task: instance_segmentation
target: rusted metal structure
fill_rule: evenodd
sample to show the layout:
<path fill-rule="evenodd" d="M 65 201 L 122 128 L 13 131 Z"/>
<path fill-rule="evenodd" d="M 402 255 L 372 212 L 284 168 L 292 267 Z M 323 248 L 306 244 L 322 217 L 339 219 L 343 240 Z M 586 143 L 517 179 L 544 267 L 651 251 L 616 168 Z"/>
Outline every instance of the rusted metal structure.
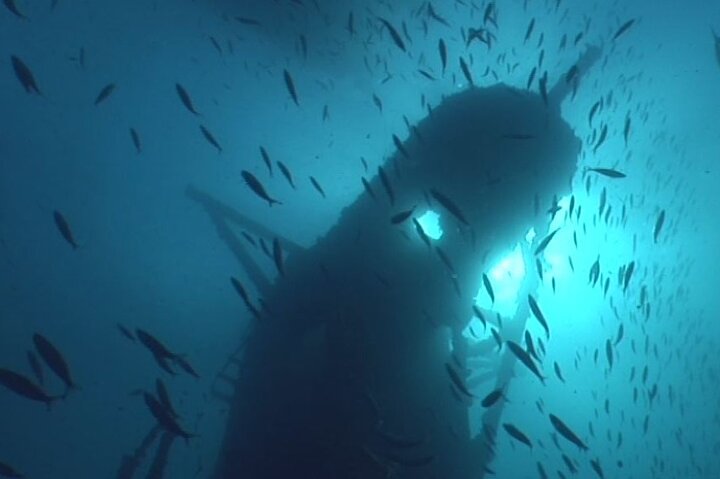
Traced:
<path fill-rule="evenodd" d="M 570 84 L 563 78 L 543 96 L 502 85 L 468 89 L 447 98 L 414 128 L 400 150 L 383 166 L 389 187 L 377 176 L 369 181 L 370 190 L 344 209 L 337 223 L 308 250 L 295 246 L 289 239 L 279 238 L 285 255 L 284 274 L 269 278 L 258 268 L 232 223 L 270 242 L 277 236 L 229 206 L 190 186 L 186 194 L 204 207 L 222 239 L 237 257 L 254 283 L 253 299 L 261 316 L 253 319 L 250 333 L 218 378 L 229 384 L 225 398 L 231 405 L 223 446 L 213 477 L 260 479 L 299 477 L 316 478 L 428 478 L 461 479 L 482 477 L 492 458 L 492 440 L 503 406 L 491 409 L 484 418 L 485 433 L 471 437 L 468 416 L 471 400 L 458 391 L 448 374 L 448 366 L 463 375 L 468 357 L 480 354 L 499 354 L 482 343 L 471 347 L 461 335 L 468 323 L 483 271 L 532 227 L 542 236 L 548 225 L 544 211 L 556 195 L 568 192 L 582 144 L 560 114 L 560 103 L 577 85 L 577 81 L 599 55 L 592 49 L 577 62 L 578 73 Z M 442 237 L 428 244 L 421 239 L 412 220 L 396 225 L 390 223 L 391 215 L 418 205 L 418 212 L 426 205 L 441 214 Z M 515 318 L 501 332 L 504 339 L 520 340 L 528 312 L 523 300 Z M 510 383 L 514 360 L 504 349 L 494 377 L 497 385 Z M 459 207 L 462 219 L 434 197 L 432 191 L 441 193 Z M 536 290 L 534 275 L 527 275 L 522 295 Z M 444 252 L 452 266 L 440 258 L 438 247 Z M 535 264 L 528 249 L 525 264 Z"/>

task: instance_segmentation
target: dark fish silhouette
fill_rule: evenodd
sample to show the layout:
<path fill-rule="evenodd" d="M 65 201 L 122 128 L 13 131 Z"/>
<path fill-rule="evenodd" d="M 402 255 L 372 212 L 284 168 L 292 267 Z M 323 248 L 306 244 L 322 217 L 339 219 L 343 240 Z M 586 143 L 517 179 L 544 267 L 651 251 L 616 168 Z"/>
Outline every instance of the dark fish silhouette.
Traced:
<path fill-rule="evenodd" d="M 284 267 L 284 263 L 283 252 L 280 244 L 278 239 L 274 237 L 273 242 L 273 259 L 279 274 L 283 277 L 285 274 Z"/>
<path fill-rule="evenodd" d="M 632 19 L 626 22 L 618 29 L 613 37 L 613 41 L 616 40 L 633 26 L 635 19 Z"/>
<path fill-rule="evenodd" d="M 548 324 L 536 300 L 532 295 L 528 294 L 528 302 L 531 310 L 533 314 L 543 327 L 546 333 L 548 340 L 550 335 Z"/>
<path fill-rule="evenodd" d="M 406 48 L 401 36 L 395 28 L 384 18 L 378 17 L 378 19 L 388 30 L 395 45 L 404 52 L 406 52 Z"/>
<path fill-rule="evenodd" d="M 58 349 L 46 338 L 38 333 L 33 334 L 33 342 L 40 356 L 48 367 L 52 371 L 62 380 L 66 387 L 66 393 L 62 396 L 66 396 L 71 389 L 79 389 L 73 379 L 66 361 Z"/>
<path fill-rule="evenodd" d="M 391 205 L 394 205 L 395 200 L 393 190 L 388 178 L 381 166 L 378 166 L 378 173 L 380 177 L 383 186 L 389 199 Z"/>
<path fill-rule="evenodd" d="M 12 13 L 19 18 L 23 19 L 27 19 L 27 18 L 24 14 L 20 12 L 16 5 L 14 0 L 3 0 L 3 2 L 7 9 Z"/>
<path fill-rule="evenodd" d="M 556 416 L 552 414 L 549 414 L 549 417 L 552 424 L 556 431 L 566 439 L 574 444 L 578 447 L 583 450 L 588 450 L 588 448 L 578 436 L 561 420 Z"/>
<path fill-rule="evenodd" d="M 74 239 L 73 235 L 68 223 L 63 215 L 57 209 L 53 213 L 54 219 L 56 226 L 63 237 L 72 247 L 72 248 L 77 250 L 78 246 Z"/>
<path fill-rule="evenodd" d="M 661 210 L 660 214 L 656 220 L 653 233 L 654 242 L 657 243 L 659 236 L 660 233 L 664 224 L 665 218 L 665 210 Z"/>
<path fill-rule="evenodd" d="M 137 154 L 140 154 L 142 151 L 142 147 L 139 135 L 135 129 L 134 128 L 130 128 L 130 133 L 133 144 L 136 150 Z"/>
<path fill-rule="evenodd" d="M 245 182 L 252 191 L 259 197 L 263 199 L 268 202 L 269 206 L 276 204 L 282 205 L 282 202 L 274 199 L 268 195 L 265 189 L 258 179 L 248 171 L 244 170 L 241 173 L 241 174 Z"/>
<path fill-rule="evenodd" d="M 172 352 L 162 343 L 156 338 L 144 330 L 138 328 L 135 332 L 135 335 L 140 342 L 149 350 L 160 367 L 171 375 L 177 374 L 172 370 L 167 362 L 169 360 L 173 361 L 178 356 Z"/>
<path fill-rule="evenodd" d="M 444 74 L 446 69 L 447 61 L 447 48 L 445 43 L 443 39 L 441 38 L 438 42 L 438 50 L 441 61 L 443 76 Z"/>
<path fill-rule="evenodd" d="M 114 91 L 116 87 L 116 85 L 112 83 L 107 85 L 100 91 L 100 92 L 96 98 L 94 105 L 96 106 L 98 105 L 107 99 Z"/>
<path fill-rule="evenodd" d="M 176 82 L 176 89 L 177 93 L 186 109 L 195 115 L 200 116 L 199 112 L 195 108 L 191 99 L 188 93 L 184 87 L 180 84 Z"/>
<path fill-rule="evenodd" d="M 294 182 L 291 172 L 285 164 L 278 160 L 276 163 L 281 172 L 288 182 L 293 189 L 295 189 L 296 188 Z"/>
<path fill-rule="evenodd" d="M 590 460 L 590 462 L 591 466 L 600 479 L 604 479 L 604 474 L 600 464 L 599 459 L 593 459 L 595 460 Z"/>
<path fill-rule="evenodd" d="M 463 213 L 460 209 L 450 198 L 445 195 L 434 189 L 430 189 L 430 192 L 433 198 L 436 200 L 446 209 L 462 223 L 468 226 L 470 225 Z"/>
<path fill-rule="evenodd" d="M 373 200 L 377 200 L 377 199 L 373 190 L 371 186 L 365 177 L 361 177 L 361 181 L 364 187 L 367 192 L 371 197 Z"/>
<path fill-rule="evenodd" d="M 259 147 L 261 155 L 261 156 L 268 170 L 269 174 L 272 179 L 273 176 L 273 172 L 272 163 L 270 159 L 269 155 L 266 150 L 263 146 Z"/>
<path fill-rule="evenodd" d="M 562 374 L 562 372 L 558 363 L 556 362 L 554 362 L 554 371 L 556 375 L 561 382 L 565 383 L 565 380 Z"/>
<path fill-rule="evenodd" d="M 468 397 L 473 398 L 475 397 L 467 388 L 462 380 L 453 367 L 449 363 L 445 363 L 446 370 L 451 380 L 458 390 Z"/>
<path fill-rule="evenodd" d="M 522 431 L 512 424 L 508 423 L 503 423 L 503 427 L 510 436 L 520 442 L 521 442 L 531 448 L 532 448 L 532 443 L 528 437 Z"/>
<path fill-rule="evenodd" d="M 506 343 L 513 354 L 544 384 L 545 384 L 545 378 L 541 374 L 537 367 L 529 355 L 521 346 L 516 343 L 512 341 L 508 340 Z"/>
<path fill-rule="evenodd" d="M 41 387 L 44 383 L 44 376 L 42 367 L 36 355 L 31 351 L 27 351 L 27 358 L 32 370 L 34 375 Z"/>
<path fill-rule="evenodd" d="M 299 106 L 299 101 L 297 93 L 293 79 L 289 72 L 285 69 L 283 72 L 284 79 L 286 87 L 292 99 L 297 106 Z"/>
<path fill-rule="evenodd" d="M 494 291 L 492 287 L 492 285 L 488 277 L 485 273 L 483 273 L 482 278 L 484 286 L 490 298 L 492 303 L 494 304 L 495 298 Z"/>
<path fill-rule="evenodd" d="M 166 386 L 160 378 L 156 378 L 156 389 L 157 397 L 162 405 L 170 415 L 174 418 L 178 418 L 179 416 L 175 410 L 170 399 Z"/>
<path fill-rule="evenodd" d="M 712 32 L 715 44 L 715 49 L 716 59 L 719 66 L 720 64 L 720 36 L 717 35 L 714 30 Z"/>
<path fill-rule="evenodd" d="M 201 125 L 199 127 L 202 134 L 208 143 L 215 147 L 218 151 L 218 153 L 222 153 L 222 148 L 211 132 L 205 127 L 205 126 Z"/>
<path fill-rule="evenodd" d="M 326 195 L 323 189 L 316 179 L 312 176 L 309 177 L 309 178 L 311 182 L 314 187 L 320 194 L 323 198 L 326 198 Z"/>
<path fill-rule="evenodd" d="M 186 432 L 176 421 L 170 413 L 157 398 L 146 392 L 143 393 L 144 400 L 148 408 L 157 421 L 160 426 L 168 432 L 174 435 L 189 439 L 197 435 Z"/>
<path fill-rule="evenodd" d="M 547 235 L 540 243 L 536 249 L 534 254 L 537 255 L 541 253 L 545 250 L 549 243 L 553 238 L 559 230 L 561 228 L 557 228 L 552 232 Z"/>
<path fill-rule="evenodd" d="M 461 69 L 461 70 L 467 81 L 469 85 L 474 86 L 474 82 L 468 66 L 463 58 L 464 57 L 459 57 L 459 61 Z"/>
<path fill-rule="evenodd" d="M 261 317 L 260 311 L 251 303 L 249 296 L 244 288 L 238 279 L 231 277 L 231 282 L 236 292 L 240 295 L 249 311 L 258 319 Z"/>
<path fill-rule="evenodd" d="M 395 225 L 399 224 L 403 222 L 409 218 L 415 210 L 415 205 L 413 208 L 394 214 L 391 218 L 390 222 Z"/>
<path fill-rule="evenodd" d="M 11 55 L 11 62 L 16 76 L 27 93 L 35 93 L 43 97 L 42 93 L 39 89 L 33 74 L 28 66 L 18 57 L 14 55 Z"/>
<path fill-rule="evenodd" d="M 596 172 L 597 173 L 610 178 L 625 178 L 626 176 L 625 174 L 619 171 L 614 169 L 602 168 L 587 168 L 586 171 Z"/>
<path fill-rule="evenodd" d="M 175 364 L 188 374 L 192 376 L 197 379 L 201 377 L 184 357 L 179 355 L 175 355 L 172 359 Z"/>
<path fill-rule="evenodd" d="M 503 389 L 496 389 L 484 397 L 481 402 L 482 407 L 488 408 L 493 406 L 503 395 Z"/>
<path fill-rule="evenodd" d="M 128 339 L 134 342 L 136 339 L 132 332 L 127 328 L 121 324 L 120 323 L 116 323 L 116 325 L 121 334 L 127 338 Z"/>
<path fill-rule="evenodd" d="M 25 376 L 0 367 L 0 385 L 19 395 L 31 400 L 45 403 L 49 408 L 54 400 L 58 400 L 59 396 L 49 396 L 38 386 Z"/>

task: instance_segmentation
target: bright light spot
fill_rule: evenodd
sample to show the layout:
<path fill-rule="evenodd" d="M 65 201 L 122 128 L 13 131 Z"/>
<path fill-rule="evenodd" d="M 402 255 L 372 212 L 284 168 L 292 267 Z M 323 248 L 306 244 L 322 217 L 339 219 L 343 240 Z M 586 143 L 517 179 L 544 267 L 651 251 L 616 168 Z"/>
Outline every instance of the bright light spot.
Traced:
<path fill-rule="evenodd" d="M 495 299 L 493 303 L 481 279 L 478 294 L 475 299 L 477 306 L 486 313 L 484 319 L 494 326 L 496 322 L 496 314 L 500 314 L 502 319 L 508 320 L 514 316 L 517 309 L 517 297 L 525 275 L 525 266 L 521 246 L 519 242 L 511 252 L 490 269 L 488 275 L 493 291 Z M 479 319 L 473 318 L 463 333 L 468 339 L 477 340 L 481 339 L 489 334 L 489 330 L 483 336 L 483 326 Z"/>
<path fill-rule="evenodd" d="M 431 210 L 427 210 L 422 216 L 418 218 L 418 221 L 422 227 L 427 236 L 432 239 L 435 240 L 439 239 L 443 234 L 439 221 L 439 215 L 435 212 Z"/>
<path fill-rule="evenodd" d="M 538 234 L 536 232 L 533 226 L 528 231 L 525 236 L 525 240 L 526 240 L 528 244 L 532 244 L 532 242 Z"/>

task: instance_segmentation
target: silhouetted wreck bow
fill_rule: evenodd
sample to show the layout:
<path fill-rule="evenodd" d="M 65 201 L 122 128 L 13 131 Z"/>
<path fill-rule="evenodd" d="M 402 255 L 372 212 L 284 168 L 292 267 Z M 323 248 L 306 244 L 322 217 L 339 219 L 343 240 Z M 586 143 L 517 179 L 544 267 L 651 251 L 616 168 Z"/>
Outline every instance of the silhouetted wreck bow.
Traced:
<path fill-rule="evenodd" d="M 452 383 L 445 368 L 452 367 L 464 381 L 466 360 L 477 355 L 499 355 L 493 339 L 470 346 L 460 334 L 469 322 L 483 271 L 534 227 L 541 238 L 549 219 L 537 206 L 550 204 L 554 196 L 568 191 L 582 144 L 560 115 L 560 103 L 578 84 L 567 84 L 564 77 L 543 96 L 500 84 L 486 88 L 470 88 L 447 98 L 422 121 L 383 168 L 394 197 L 378 176 L 368 182 L 376 198 L 365 192 L 343 211 L 339 221 L 310 248 L 303 249 L 282 238 L 285 274 L 267 279 L 230 226 L 234 223 L 271 243 L 276 235 L 204 193 L 189 187 L 188 196 L 202 205 L 254 283 L 253 297 L 257 308 L 250 333 L 231 361 L 241 364 L 237 377 L 224 370 L 222 377 L 231 382 L 229 422 L 214 477 L 260 479 L 301 477 L 317 479 L 360 478 L 478 478 L 484 475 L 492 459 L 491 446 L 503 406 L 487 410 L 481 433 L 471 433 L 468 414 L 471 403 Z M 444 236 L 428 245 L 419 238 L 412 219 L 395 226 L 389 220 L 395 213 L 426 204 L 439 214 Z M 515 358 L 503 348 L 487 390 L 509 383 Z M 522 300 L 515 319 L 506 321 L 501 338 L 520 342 L 528 309 Z M 593 49 L 580 58 L 575 83 L 600 53 Z M 534 292 L 537 286 L 535 275 L 527 274 L 521 295 Z M 436 248 L 442 248 L 455 273 L 438 256 Z M 528 251 L 524 251 L 527 265 L 534 264 Z M 453 199 L 451 205 L 443 204 L 442 197 Z"/>

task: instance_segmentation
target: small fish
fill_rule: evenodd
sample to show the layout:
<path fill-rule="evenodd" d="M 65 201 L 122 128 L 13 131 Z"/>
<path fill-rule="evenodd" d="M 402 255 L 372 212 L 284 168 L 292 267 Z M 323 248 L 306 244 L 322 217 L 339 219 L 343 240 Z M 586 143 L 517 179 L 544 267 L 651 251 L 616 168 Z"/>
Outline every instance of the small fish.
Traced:
<path fill-rule="evenodd" d="M 378 20 L 386 27 L 390 34 L 392 39 L 396 46 L 404 52 L 406 52 L 406 48 L 402 38 L 396 29 L 384 18 L 378 17 Z"/>
<path fill-rule="evenodd" d="M 97 106 L 104 101 L 115 91 L 116 87 L 115 83 L 112 83 L 105 86 L 100 92 L 97 96 L 93 105 Z"/>
<path fill-rule="evenodd" d="M 37 83 L 31 70 L 20 58 L 14 55 L 11 55 L 11 62 L 16 76 L 27 93 L 35 93 L 41 96 L 43 96 L 42 92 L 38 89 Z"/>
<path fill-rule="evenodd" d="M 365 177 L 361 177 L 361 181 L 364 187 L 367 192 L 371 197 L 373 200 L 377 200 L 377 199 L 373 190 L 371 186 Z"/>
<path fill-rule="evenodd" d="M 533 31 L 535 24 L 535 18 L 533 17 L 530 22 L 526 30 L 526 31 L 523 43 L 526 44 L 529 39 Z"/>
<path fill-rule="evenodd" d="M 409 154 L 400 140 L 394 133 L 392 137 L 393 142 L 395 146 L 405 158 L 409 160 L 410 159 L 410 155 Z"/>
<path fill-rule="evenodd" d="M 146 392 L 143 395 L 145 403 L 152 414 L 163 429 L 172 434 L 187 439 L 197 436 L 184 431 L 169 412 L 157 398 Z"/>
<path fill-rule="evenodd" d="M 309 177 L 310 181 L 314 187 L 319 193 L 323 198 L 326 198 L 326 195 L 323 189 L 317 180 L 312 176 Z"/>
<path fill-rule="evenodd" d="M 273 176 L 273 172 L 272 163 L 266 149 L 262 146 L 259 147 L 261 155 L 261 156 L 268 170 L 269 174 L 269 175 L 272 179 Z"/>
<path fill-rule="evenodd" d="M 618 29 L 613 37 L 613 41 L 616 40 L 633 26 L 635 19 L 631 19 L 619 27 L 621 28 Z"/>
<path fill-rule="evenodd" d="M 288 182 L 293 189 L 296 189 L 292 175 L 290 171 L 286 165 L 282 162 L 278 160 L 277 162 L 276 160 L 277 165 L 281 172 Z"/>
<path fill-rule="evenodd" d="M 418 235 L 421 239 L 427 246 L 429 248 L 431 247 L 430 240 L 426 233 L 425 232 L 422 226 L 416 218 L 412 218 L 413 223 L 415 227 L 416 231 Z"/>
<path fill-rule="evenodd" d="M 609 368 L 611 371 L 613 364 L 613 353 L 612 344 L 610 340 L 606 340 L 606 356 L 608 363 Z"/>
<path fill-rule="evenodd" d="M 528 293 L 528 302 L 531 310 L 533 314 L 543 327 L 546 333 L 548 340 L 550 335 L 548 325 L 546 320 L 534 297 Z"/>
<path fill-rule="evenodd" d="M 200 117 L 200 114 L 195 108 L 192 101 L 190 96 L 185 88 L 180 84 L 176 82 L 176 90 L 182 102 L 186 109 L 195 115 Z"/>
<path fill-rule="evenodd" d="M 483 273 L 482 278 L 483 283 L 486 290 L 491 300 L 491 303 L 494 304 L 495 298 L 495 297 L 492 285 L 488 277 L 485 273 Z"/>
<path fill-rule="evenodd" d="M 175 372 L 171 369 L 167 363 L 167 360 L 173 360 L 178 356 L 172 352 L 161 342 L 155 337 L 144 330 L 138 328 L 135 331 L 135 335 L 142 345 L 146 347 L 149 350 L 160 367 L 170 374 L 175 376 Z"/>
<path fill-rule="evenodd" d="M 480 310 L 476 305 L 472 305 L 473 313 L 474 313 L 482 323 L 484 327 L 484 330 L 487 329 L 487 322 L 484 316 Z"/>
<path fill-rule="evenodd" d="M 614 345 L 616 346 L 620 343 L 623 338 L 624 334 L 624 325 L 622 324 L 620 324 L 618 330 L 618 331 Z"/>
<path fill-rule="evenodd" d="M 625 273 L 623 279 L 623 292 L 626 292 L 633 274 L 635 266 L 635 262 L 633 260 L 632 262 L 628 264 L 627 268 L 625 269 Z"/>
<path fill-rule="evenodd" d="M 602 128 L 599 138 L 596 144 L 593 149 L 593 154 L 595 154 L 600 147 L 602 145 L 603 145 L 607 137 L 608 129 L 607 124 L 604 124 Z"/>
<path fill-rule="evenodd" d="M 537 67 L 533 67 L 528 77 L 526 88 L 528 91 L 531 87 L 537 72 Z"/>
<path fill-rule="evenodd" d="M 660 214 L 656 220 L 653 233 L 654 242 L 657 243 L 659 236 L 665 221 L 665 210 L 661 210 Z"/>
<path fill-rule="evenodd" d="M 446 370 L 451 379 L 451 380 L 458 390 L 468 397 L 473 398 L 475 397 L 467 388 L 460 377 L 455 370 L 449 363 L 445 363 Z"/>
<path fill-rule="evenodd" d="M 279 240 L 275 237 L 273 240 L 273 258 L 278 272 L 281 276 L 285 276 L 283 252 Z"/>
<path fill-rule="evenodd" d="M 72 247 L 74 251 L 78 248 L 78 244 L 75 242 L 73 234 L 67 221 L 63 215 L 57 209 L 53 213 L 54 219 L 56 226 L 63 237 Z"/>
<path fill-rule="evenodd" d="M 383 108 L 383 104 L 380 98 L 375 94 L 373 94 L 372 97 L 374 105 L 375 105 L 378 109 L 382 114 Z"/>
<path fill-rule="evenodd" d="M 447 255 L 444 251 L 440 246 L 436 246 L 436 251 L 441 260 L 452 274 L 454 275 L 456 274 L 455 269 L 451 261 Z"/>
<path fill-rule="evenodd" d="M 381 166 L 378 166 L 378 173 L 380 177 L 383 186 L 389 199 L 391 205 L 394 205 L 395 200 L 393 190 L 388 178 Z"/>
<path fill-rule="evenodd" d="M 535 364 L 532 359 L 524 349 L 519 345 L 511 340 L 507 340 L 506 343 L 508 347 L 515 356 L 545 385 L 545 378 L 543 377 Z"/>
<path fill-rule="evenodd" d="M 3 0 L 3 2 L 7 9 L 12 13 L 19 18 L 27 20 L 27 16 L 20 12 L 16 5 L 15 0 Z"/>
<path fill-rule="evenodd" d="M 11 370 L 0 368 L 0 385 L 17 394 L 31 400 L 45 403 L 49 408 L 54 400 L 59 399 L 59 396 L 48 396 L 40 387 L 36 385 L 28 378 Z"/>
<path fill-rule="evenodd" d="M 556 431 L 566 439 L 574 444 L 583 450 L 588 450 L 588 448 L 576 434 L 561 420 L 556 416 L 552 414 L 549 414 L 549 417 L 552 424 Z"/>
<path fill-rule="evenodd" d="M 599 459 L 592 459 L 594 460 L 590 460 L 590 462 L 591 466 L 600 479 L 604 479 L 604 474 L 602 469 L 600 465 Z"/>
<path fill-rule="evenodd" d="M 528 437 L 520 430 L 512 424 L 508 423 L 503 423 L 503 427 L 508 434 L 515 439 L 531 448 L 532 448 L 532 443 Z"/>
<path fill-rule="evenodd" d="M 297 93 L 294 82 L 290 73 L 284 68 L 283 73 L 284 80 L 287 90 L 296 106 L 299 106 L 299 101 Z"/>
<path fill-rule="evenodd" d="M 562 372 L 558 363 L 556 362 L 554 362 L 554 371 L 556 375 L 561 382 L 565 383 L 564 376 L 563 378 Z"/>
<path fill-rule="evenodd" d="M 240 295 L 249 311 L 258 319 L 260 319 L 261 315 L 259 310 L 251 303 L 249 296 L 239 280 L 234 277 L 231 277 L 231 282 L 236 292 Z"/>
<path fill-rule="evenodd" d="M 540 79 L 539 82 L 539 86 L 541 97 L 545 106 L 547 107 L 548 105 L 548 94 L 547 85 L 548 77 L 548 73 L 546 70 L 543 75 Z"/>
<path fill-rule="evenodd" d="M 346 25 L 346 29 L 350 35 L 350 36 L 354 36 L 355 32 L 354 25 L 354 15 L 352 11 L 350 11 L 348 15 L 348 17 Z"/>
<path fill-rule="evenodd" d="M 443 76 L 444 74 L 446 69 L 447 61 L 447 48 L 445 43 L 443 39 L 441 37 L 438 42 L 438 50 L 441 61 Z"/>
<path fill-rule="evenodd" d="M 555 235 L 556 235 L 560 228 L 557 228 L 546 236 L 539 244 L 534 253 L 536 256 L 543 252 L 546 248 Z"/>
<path fill-rule="evenodd" d="M 503 395 L 503 389 L 496 389 L 484 397 L 481 402 L 481 406 L 485 408 L 492 407 Z"/>
<path fill-rule="evenodd" d="M 195 371 L 193 367 L 183 357 L 179 355 L 175 355 L 172 359 L 174 363 L 190 375 L 198 379 L 200 378 L 199 374 Z"/>
<path fill-rule="evenodd" d="M 625 174 L 617 170 L 613 169 L 593 167 L 591 168 L 586 168 L 586 171 L 589 171 L 597 173 L 610 178 L 625 178 L 626 176 Z"/>
<path fill-rule="evenodd" d="M 623 130 L 623 134 L 625 145 L 626 146 L 627 146 L 631 131 L 631 118 L 629 112 L 625 119 L 624 129 Z M 720 61 L 720 50 L 719 52 L 719 63 Z"/>
<path fill-rule="evenodd" d="M 44 383 L 44 376 L 42 367 L 36 355 L 31 351 L 27 351 L 27 358 L 32 370 L 35 377 L 40 385 L 41 387 Z"/>
<path fill-rule="evenodd" d="M 163 381 L 159 377 L 156 380 L 156 390 L 157 396 L 160 402 L 163 406 L 174 419 L 179 417 L 172 404 L 166 387 Z"/>
<path fill-rule="evenodd" d="M 222 153 L 222 148 L 211 132 L 203 125 L 200 125 L 199 127 L 202 134 L 208 143 L 215 147 L 218 151 L 218 153 Z"/>
<path fill-rule="evenodd" d="M 411 207 L 413 208 L 403 211 L 402 211 L 393 215 L 390 220 L 391 224 L 396 225 L 402 223 L 408 219 L 413 213 L 416 207 L 416 206 Z"/>
<path fill-rule="evenodd" d="M 251 173 L 246 170 L 242 170 L 241 174 L 245 182 L 250 189 L 259 197 L 264 200 L 268 202 L 269 206 L 276 204 L 282 205 L 282 202 L 276 200 L 269 196 L 264 187 L 256 177 Z"/>
<path fill-rule="evenodd" d="M 136 339 L 133 333 L 127 328 L 123 325 L 119 323 L 116 323 L 116 325 L 121 334 L 127 338 L 128 339 L 134 342 L 136 341 Z"/>
<path fill-rule="evenodd" d="M 467 81 L 469 85 L 474 86 L 473 77 L 472 79 L 471 73 L 468 67 L 468 66 L 462 56 L 459 59 L 461 70 Z"/>
<path fill-rule="evenodd" d="M 140 138 L 138 133 L 134 128 L 130 128 L 129 130 L 130 132 L 131 138 L 137 154 L 140 154 L 142 151 L 142 147 Z"/>
<path fill-rule="evenodd" d="M 469 222 L 467 220 L 465 216 L 458 206 L 447 196 L 434 189 L 430 189 L 430 193 L 435 200 L 436 200 L 463 224 L 469 226 Z"/>
<path fill-rule="evenodd" d="M 63 382 L 66 388 L 65 397 L 70 390 L 79 389 L 73 380 L 68 366 L 64 358 L 58 349 L 46 338 L 38 333 L 33 334 L 33 342 L 38 353 L 50 370 L 54 372 Z"/>

